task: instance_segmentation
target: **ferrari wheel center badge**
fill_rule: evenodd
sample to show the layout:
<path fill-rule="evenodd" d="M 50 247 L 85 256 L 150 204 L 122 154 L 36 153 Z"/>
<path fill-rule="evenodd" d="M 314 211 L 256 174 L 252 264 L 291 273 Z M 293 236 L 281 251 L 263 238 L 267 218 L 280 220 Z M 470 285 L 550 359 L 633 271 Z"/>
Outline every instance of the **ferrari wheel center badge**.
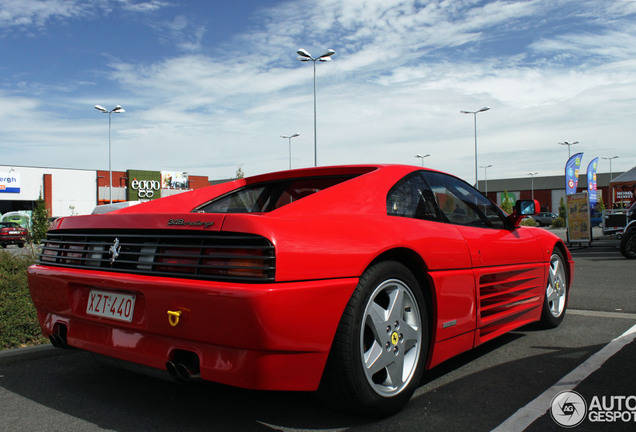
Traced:
<path fill-rule="evenodd" d="M 391 335 L 391 342 L 394 346 L 398 344 L 399 338 L 399 336 L 397 332 L 393 332 Z"/>

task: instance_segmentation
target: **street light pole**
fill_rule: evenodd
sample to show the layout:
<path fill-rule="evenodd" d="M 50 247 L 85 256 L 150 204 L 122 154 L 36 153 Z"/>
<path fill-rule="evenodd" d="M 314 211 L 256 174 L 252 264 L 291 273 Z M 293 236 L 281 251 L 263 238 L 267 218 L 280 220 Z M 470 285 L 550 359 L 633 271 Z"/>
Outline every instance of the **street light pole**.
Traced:
<path fill-rule="evenodd" d="M 617 155 L 614 156 L 610 157 L 601 157 L 601 159 L 609 160 L 610 166 L 610 182 L 613 180 L 612 175 L 612 160 L 621 157 Z"/>
<path fill-rule="evenodd" d="M 494 165 L 490 164 L 485 166 L 481 166 L 479 167 L 484 169 L 485 179 L 485 191 L 486 197 L 488 193 L 487 180 L 487 170 L 488 168 L 493 166 Z"/>
<path fill-rule="evenodd" d="M 292 166 L 291 149 L 291 139 L 300 135 L 299 133 L 295 133 L 295 134 L 288 136 L 281 136 L 281 138 L 284 138 L 289 140 L 289 168 L 291 171 Z"/>
<path fill-rule="evenodd" d="M 317 138 L 316 115 L 316 61 L 324 62 L 331 61 L 331 57 L 336 53 L 332 48 L 327 50 L 317 58 L 313 58 L 306 49 L 300 49 L 296 51 L 299 56 L 297 60 L 305 62 L 309 61 L 313 61 L 313 90 L 314 112 L 314 166 L 317 166 Z"/>
<path fill-rule="evenodd" d="M 422 154 L 417 154 L 416 153 L 415 158 L 420 158 L 421 160 L 422 167 L 424 167 L 424 158 L 429 157 L 430 157 L 430 154 L 420 155 Z"/>
<path fill-rule="evenodd" d="M 621 157 L 617 155 L 614 156 L 610 157 L 601 157 L 601 159 L 604 159 L 609 160 L 610 166 L 610 184 L 613 179 L 612 170 L 612 159 L 615 159 Z M 608 187 L 609 198 L 609 209 L 612 209 L 613 205 L 613 191 L 611 187 Z"/>
<path fill-rule="evenodd" d="M 111 157 L 111 113 L 124 113 L 125 111 L 120 105 L 116 105 L 112 110 L 108 110 L 100 105 L 95 105 L 95 109 L 108 114 L 109 124 L 108 129 L 109 151 L 109 192 L 110 204 L 112 204 L 112 178 Z"/>
<path fill-rule="evenodd" d="M 572 145 L 575 145 L 579 143 L 578 139 L 577 141 L 570 142 L 566 141 L 557 143 L 560 145 L 567 145 L 568 147 L 568 160 L 571 156 L 571 151 L 570 149 Z"/>
<path fill-rule="evenodd" d="M 534 176 L 538 174 L 538 172 L 530 172 L 526 174 L 531 176 L 531 199 L 534 200 L 534 191 L 533 182 Z"/>
<path fill-rule="evenodd" d="M 467 114 L 473 114 L 474 118 L 474 134 L 475 156 L 475 188 L 478 188 L 478 165 L 477 136 L 476 115 L 480 112 L 484 112 L 491 109 L 490 107 L 486 106 L 478 110 L 474 111 L 461 110 L 460 113 Z"/>

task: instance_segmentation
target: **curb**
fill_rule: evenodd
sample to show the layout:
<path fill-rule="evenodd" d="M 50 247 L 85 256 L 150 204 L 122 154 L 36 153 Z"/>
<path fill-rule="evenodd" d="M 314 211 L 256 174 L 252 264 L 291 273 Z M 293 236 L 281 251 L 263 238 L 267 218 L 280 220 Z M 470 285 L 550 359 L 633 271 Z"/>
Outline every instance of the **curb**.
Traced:
<path fill-rule="evenodd" d="M 0 365 L 23 361 L 40 359 L 54 356 L 58 356 L 71 353 L 73 350 L 58 349 L 49 344 L 35 346 L 22 348 L 17 348 L 0 351 Z"/>

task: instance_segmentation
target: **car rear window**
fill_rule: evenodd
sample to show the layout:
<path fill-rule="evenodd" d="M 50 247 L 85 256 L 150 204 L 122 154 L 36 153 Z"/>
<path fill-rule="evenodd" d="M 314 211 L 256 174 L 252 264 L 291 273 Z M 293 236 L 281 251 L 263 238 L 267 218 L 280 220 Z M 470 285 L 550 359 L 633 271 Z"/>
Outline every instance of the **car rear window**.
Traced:
<path fill-rule="evenodd" d="M 288 179 L 256 184 L 247 186 L 215 199 L 194 210 L 206 213 L 262 213 L 269 212 L 325 189 L 355 177 L 355 175 L 347 175 L 345 176 L 335 176 L 312 178 Z"/>

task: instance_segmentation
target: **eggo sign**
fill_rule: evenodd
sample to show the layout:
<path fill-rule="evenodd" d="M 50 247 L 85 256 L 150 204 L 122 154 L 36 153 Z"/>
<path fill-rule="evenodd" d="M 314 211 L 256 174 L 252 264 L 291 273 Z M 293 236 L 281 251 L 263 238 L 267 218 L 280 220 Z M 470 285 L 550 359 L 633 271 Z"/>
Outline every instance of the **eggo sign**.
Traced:
<path fill-rule="evenodd" d="M 150 199 L 154 197 L 156 191 L 159 191 L 161 188 L 161 183 L 156 180 L 140 180 L 134 179 L 131 183 L 131 188 L 137 191 L 137 194 L 140 199 Z"/>

